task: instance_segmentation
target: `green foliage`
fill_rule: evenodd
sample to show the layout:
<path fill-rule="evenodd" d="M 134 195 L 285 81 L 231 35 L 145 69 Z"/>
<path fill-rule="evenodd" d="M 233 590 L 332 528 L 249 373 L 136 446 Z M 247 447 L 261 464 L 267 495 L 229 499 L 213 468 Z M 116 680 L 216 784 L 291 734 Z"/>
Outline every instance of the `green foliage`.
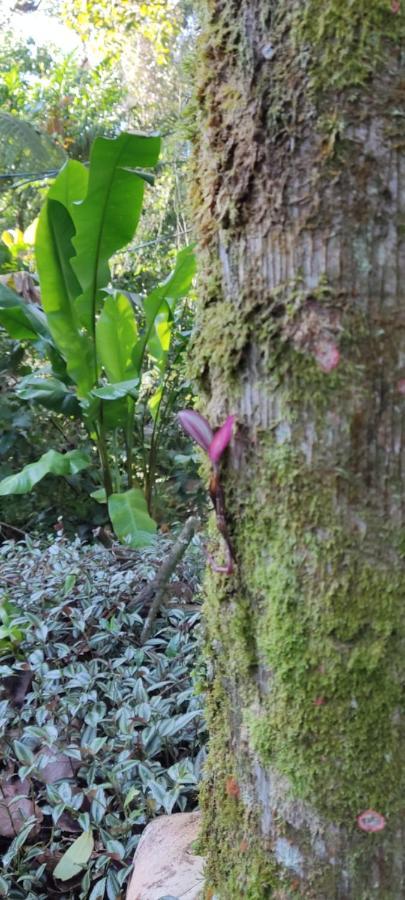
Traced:
<path fill-rule="evenodd" d="M 174 272 L 142 301 L 139 326 L 131 300 L 121 293 L 111 292 L 109 258 L 131 238 L 140 216 L 145 182 L 143 168 L 156 164 L 160 143 L 158 138 L 124 134 L 115 140 L 98 139 L 92 150 L 89 173 L 80 162 L 69 161 L 53 184 L 39 218 L 36 236 L 36 254 L 42 302 L 46 317 L 5 288 L 0 296 L 0 321 L 13 337 L 39 342 L 50 359 L 52 374 L 49 379 L 37 373 L 29 374 L 19 386 L 19 396 L 67 415 L 81 416 L 90 438 L 98 449 L 106 498 L 120 494 L 124 487 L 120 466 L 123 459 L 128 492 L 109 504 L 109 512 L 118 534 L 134 547 L 150 541 L 155 529 L 150 518 L 163 395 L 168 386 L 167 370 L 176 303 L 188 293 L 195 270 L 195 260 L 191 247 L 178 253 Z M 157 374 L 150 403 L 153 431 L 148 465 L 141 435 L 144 460 L 143 476 L 147 509 L 141 507 L 139 490 L 132 489 L 134 477 L 139 477 L 134 466 L 133 452 L 136 399 L 142 392 L 142 377 L 150 361 Z M 22 492 L 28 490 L 47 473 L 59 474 L 47 454 L 39 462 L 26 467 L 20 475 L 11 475 L 0 493 Z M 39 317 L 41 330 L 37 329 L 35 316 Z"/>
<path fill-rule="evenodd" d="M 52 376 L 47 376 L 45 379 L 35 374 L 30 374 L 21 379 L 16 389 L 17 396 L 23 400 L 32 401 L 37 404 L 41 405 L 47 409 L 62 413 L 67 416 L 79 417 L 80 413 L 80 406 L 74 394 L 63 382 Z"/>
<path fill-rule="evenodd" d="M 91 464 L 90 458 L 84 451 L 77 449 L 62 454 L 54 450 L 49 450 L 36 462 L 27 465 L 18 473 L 2 480 L 0 484 L 0 496 L 11 494 L 22 494 L 30 492 L 35 485 L 47 475 L 51 474 L 65 477 L 76 474 Z"/>
<path fill-rule="evenodd" d="M 19 609 L 9 602 L 4 594 L 0 599 L 0 652 L 1 656 L 5 655 L 11 652 L 15 652 L 16 648 L 23 638 L 23 634 L 16 621 L 19 615 Z"/>
<path fill-rule="evenodd" d="M 138 330 L 133 308 L 129 298 L 122 294 L 116 292 L 115 296 L 106 296 L 100 315 L 96 324 L 96 332 L 98 363 L 103 369 L 110 383 L 114 384 L 128 380 L 139 378 L 139 370 L 133 363 L 132 356 L 138 337 Z"/>
<path fill-rule="evenodd" d="M 68 881 L 78 875 L 86 865 L 91 857 L 94 847 L 94 840 L 92 830 L 90 829 L 85 831 L 77 838 L 73 842 L 65 852 L 54 869 L 54 878 L 64 881 Z"/>
<path fill-rule="evenodd" d="M 138 224 L 142 206 L 144 181 L 139 172 L 133 171 L 138 167 L 152 167 L 156 165 L 160 149 L 160 140 L 156 137 L 145 137 L 132 134 L 121 134 L 116 140 L 96 139 L 91 152 L 88 190 L 82 203 L 70 209 L 76 233 L 73 242 L 76 253 L 72 263 L 73 270 L 77 276 L 82 290 L 78 303 L 80 324 L 93 333 L 95 326 L 95 314 L 101 301 L 100 292 L 108 285 L 110 278 L 108 261 L 111 256 L 130 241 Z"/>
<path fill-rule="evenodd" d="M 202 562 L 198 544 L 191 545 L 171 586 L 169 598 L 146 645 L 140 646 L 141 609 L 131 602 L 140 585 L 152 577 L 156 566 L 167 554 L 171 541 L 160 536 L 152 550 L 129 554 L 119 561 L 101 546 L 82 546 L 78 540 L 71 544 L 59 537 L 47 546 L 31 541 L 28 545 L 4 543 L 0 552 L 0 580 L 18 611 L 18 626 L 23 633 L 18 662 L 3 658 L 0 673 L 0 788 L 19 780 L 29 789 L 25 809 L 28 821 L 19 821 L 15 835 L 2 836 L 2 882 L 14 900 L 49 900 L 55 890 L 54 876 L 60 878 L 61 853 L 64 861 L 61 877 L 68 876 L 64 854 L 71 847 L 70 858 L 77 862 L 77 838 L 91 831 L 97 848 L 72 883 L 55 882 L 67 898 L 89 898 L 97 883 L 104 880 L 106 896 L 119 899 L 132 871 L 132 859 L 143 828 L 157 813 L 191 809 L 195 804 L 205 734 L 200 698 L 195 695 L 191 680 L 198 638 L 199 604 L 191 597 L 199 589 L 198 574 Z M 34 841 L 25 841 L 28 822 Z"/>
<path fill-rule="evenodd" d="M 50 169 L 59 168 L 66 161 L 66 154 L 62 147 L 56 145 L 48 135 L 41 133 L 33 124 L 3 111 L 0 114 L 0 153 L 2 164 L 8 172 L 30 171 L 39 172 Z"/>
<path fill-rule="evenodd" d="M 0 331 L 0 479 L 11 475 L 26 464 L 33 462 L 51 446 L 61 452 L 77 447 L 87 451 L 91 449 L 81 420 L 77 418 L 76 397 L 63 383 L 51 377 L 44 379 L 42 366 L 33 370 L 34 360 L 31 350 L 33 342 L 20 343 L 7 338 Z M 62 478 L 50 475 L 38 483 L 33 494 L 7 495 L 0 498 L 0 534 L 2 538 L 11 536 L 9 525 L 26 531 L 38 528 L 47 533 L 52 529 L 63 509 L 63 523 L 68 533 L 83 532 L 106 522 L 107 515 L 89 496 L 95 485 L 91 472 L 86 469 L 79 473 Z"/>
<path fill-rule="evenodd" d="M 47 319 L 41 310 L 33 304 L 25 302 L 13 291 L 9 289 L 5 284 L 0 283 L 0 319 L 1 323 L 11 337 L 18 340 L 28 340 L 37 342 L 43 338 L 51 342 L 51 334 L 47 324 Z"/>
<path fill-rule="evenodd" d="M 133 488 L 121 494 L 111 494 L 108 499 L 108 508 L 110 517 L 115 533 L 122 543 L 133 548 L 144 547 L 150 540 L 150 536 L 156 532 L 156 524 L 148 514 L 146 501 L 143 493 L 139 489 Z"/>

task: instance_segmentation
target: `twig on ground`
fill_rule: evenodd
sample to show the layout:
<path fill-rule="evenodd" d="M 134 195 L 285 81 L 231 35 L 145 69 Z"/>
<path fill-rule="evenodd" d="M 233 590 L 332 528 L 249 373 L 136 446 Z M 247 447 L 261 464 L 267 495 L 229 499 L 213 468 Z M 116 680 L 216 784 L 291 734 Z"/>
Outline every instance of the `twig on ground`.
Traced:
<path fill-rule="evenodd" d="M 160 567 L 154 580 L 145 586 L 142 591 L 138 594 L 130 604 L 130 608 L 141 603 L 145 605 L 150 599 L 151 602 L 147 617 L 145 621 L 141 635 L 141 643 L 145 643 L 151 633 L 152 627 L 160 608 L 165 592 L 166 587 L 173 573 L 185 552 L 200 523 L 198 517 L 190 517 L 187 520 L 179 536 L 175 542 L 169 554 Z"/>

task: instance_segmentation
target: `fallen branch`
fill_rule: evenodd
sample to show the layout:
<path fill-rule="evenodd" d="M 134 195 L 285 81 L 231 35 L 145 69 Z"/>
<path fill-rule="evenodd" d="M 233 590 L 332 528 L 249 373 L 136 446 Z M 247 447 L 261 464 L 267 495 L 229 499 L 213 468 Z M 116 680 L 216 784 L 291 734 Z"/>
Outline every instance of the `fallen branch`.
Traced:
<path fill-rule="evenodd" d="M 6 535 L 6 539 L 14 539 L 19 540 L 21 535 L 24 539 L 27 537 L 27 533 L 15 526 L 1 521 L 0 524 L 0 533 Z M 12 536 L 7 538 L 7 533 Z"/>
<path fill-rule="evenodd" d="M 198 517 L 190 517 L 186 522 L 179 536 L 175 542 L 169 554 L 160 567 L 154 580 L 151 582 L 139 593 L 131 604 L 132 606 L 147 602 L 151 600 L 150 608 L 141 633 L 141 643 L 145 643 L 149 637 L 154 623 L 162 603 L 166 587 L 173 573 L 184 554 L 196 530 L 200 523 Z"/>

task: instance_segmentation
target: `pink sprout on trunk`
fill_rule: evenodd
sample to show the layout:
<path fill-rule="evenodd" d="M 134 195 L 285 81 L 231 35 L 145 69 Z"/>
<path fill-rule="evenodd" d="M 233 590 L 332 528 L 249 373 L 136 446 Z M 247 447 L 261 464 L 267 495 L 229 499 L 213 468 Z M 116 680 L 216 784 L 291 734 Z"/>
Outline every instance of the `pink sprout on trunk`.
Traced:
<path fill-rule="evenodd" d="M 178 418 L 182 427 L 187 434 L 208 453 L 212 441 L 214 436 L 213 432 L 207 420 L 197 412 L 193 410 L 185 410 L 178 413 Z"/>
<path fill-rule="evenodd" d="M 219 482 L 218 463 L 232 437 L 235 415 L 228 416 L 224 423 L 214 434 L 207 420 L 197 412 L 193 410 L 182 410 L 178 415 L 179 422 L 184 430 L 208 455 L 213 465 L 214 473 L 213 481 L 216 487 L 210 487 L 210 491 L 216 513 L 218 528 L 223 537 L 225 548 L 225 562 L 221 565 L 217 564 L 208 552 L 207 557 L 213 570 L 226 575 L 230 575 L 234 568 L 231 547 L 228 536 L 221 503 L 222 493 Z"/>
<path fill-rule="evenodd" d="M 208 450 L 208 454 L 211 460 L 215 465 L 219 460 L 230 441 L 232 437 L 233 427 L 235 419 L 234 414 L 227 417 L 224 423 L 215 433 Z"/>
<path fill-rule="evenodd" d="M 193 410 L 185 410 L 178 413 L 178 418 L 185 432 L 206 451 L 212 463 L 216 465 L 230 442 L 232 435 L 235 416 L 229 415 L 223 424 L 214 434 L 207 420 L 197 412 Z"/>

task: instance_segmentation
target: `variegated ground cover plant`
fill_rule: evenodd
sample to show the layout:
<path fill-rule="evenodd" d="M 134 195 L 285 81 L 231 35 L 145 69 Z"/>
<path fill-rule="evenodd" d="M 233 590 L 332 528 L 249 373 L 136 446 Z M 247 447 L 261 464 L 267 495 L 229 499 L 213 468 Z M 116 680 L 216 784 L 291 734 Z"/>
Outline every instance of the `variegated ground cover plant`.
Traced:
<path fill-rule="evenodd" d="M 6 633 L 0 646 L 0 895 L 15 900 L 123 898 L 135 848 L 146 822 L 156 814 L 193 808 L 205 737 L 200 698 L 191 683 L 198 639 L 200 549 L 196 541 L 191 545 L 170 586 L 169 597 L 157 620 L 152 637 L 141 647 L 139 637 L 143 620 L 132 600 L 167 553 L 171 539 L 161 536 L 153 547 L 138 553 L 125 550 L 119 559 L 101 546 L 67 542 L 61 533 L 44 546 L 37 542 L 3 544 L 0 551 L 0 598 L 7 607 L 8 644 Z"/>

